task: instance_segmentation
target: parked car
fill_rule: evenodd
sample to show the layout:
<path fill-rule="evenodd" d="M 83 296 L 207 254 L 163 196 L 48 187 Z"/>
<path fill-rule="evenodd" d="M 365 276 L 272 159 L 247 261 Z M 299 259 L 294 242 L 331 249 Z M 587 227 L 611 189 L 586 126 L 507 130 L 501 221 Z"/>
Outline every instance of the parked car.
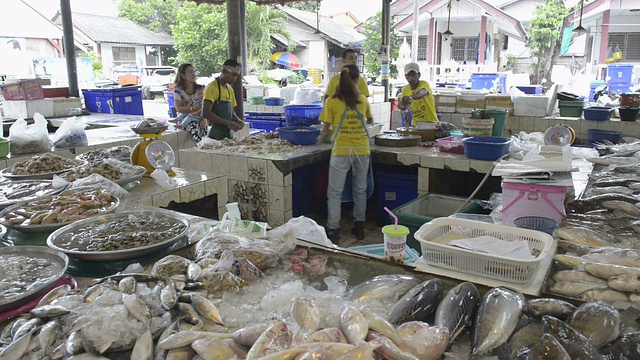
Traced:
<path fill-rule="evenodd" d="M 140 85 L 142 85 L 142 90 L 143 98 L 153 100 L 156 95 L 162 96 L 166 85 L 171 83 L 174 81 L 177 71 L 177 67 L 167 66 L 146 66 L 141 68 L 140 73 Z"/>

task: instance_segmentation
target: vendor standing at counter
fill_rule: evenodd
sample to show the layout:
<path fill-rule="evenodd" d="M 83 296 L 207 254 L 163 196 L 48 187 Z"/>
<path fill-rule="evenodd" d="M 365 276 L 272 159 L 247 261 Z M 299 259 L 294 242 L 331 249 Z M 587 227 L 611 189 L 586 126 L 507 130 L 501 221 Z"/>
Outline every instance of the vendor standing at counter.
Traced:
<path fill-rule="evenodd" d="M 352 169 L 352 185 L 354 226 L 350 232 L 359 240 L 364 239 L 364 224 L 366 212 L 366 200 L 367 179 L 370 157 L 369 139 L 365 122 L 369 124 L 373 121 L 370 106 L 365 96 L 360 94 L 356 86 L 359 76 L 359 68 L 354 64 L 350 64 L 343 67 L 340 74 L 340 80 L 334 94 L 326 100 L 320 119 L 324 122 L 322 130 L 318 138 L 318 144 L 323 143 L 326 136 L 333 128 L 333 144 L 330 161 L 327 195 L 328 199 L 328 213 L 326 226 L 327 236 L 334 242 L 339 241 L 341 213 L 341 196 L 344 189 L 348 171 Z"/>
<path fill-rule="evenodd" d="M 354 49 L 345 49 L 341 56 L 343 67 L 347 65 L 357 65 L 358 56 Z M 340 81 L 341 72 L 331 78 L 327 87 L 325 95 L 325 100 L 333 95 L 336 91 L 336 89 Z M 357 88 L 360 94 L 368 98 L 370 94 L 366 80 L 362 76 L 358 76 L 357 83 Z"/>
<path fill-rule="evenodd" d="M 405 78 L 409 84 L 402 88 L 401 99 L 398 105 L 401 110 L 411 110 L 412 114 L 412 121 L 411 126 L 416 126 L 416 122 L 438 122 L 434 97 L 428 82 L 420 79 L 420 71 L 418 63 L 410 63 L 405 66 Z"/>
<path fill-rule="evenodd" d="M 240 120 L 234 120 L 235 114 L 233 110 L 237 105 L 234 91 L 231 85 L 235 82 L 240 74 L 241 66 L 237 61 L 229 59 L 223 65 L 220 76 L 206 87 L 204 93 L 203 111 L 202 114 L 203 118 L 207 120 L 211 126 L 208 132 L 209 137 L 216 140 L 221 140 L 227 138 L 231 138 L 231 131 L 236 131 L 244 128 L 244 123 Z"/>

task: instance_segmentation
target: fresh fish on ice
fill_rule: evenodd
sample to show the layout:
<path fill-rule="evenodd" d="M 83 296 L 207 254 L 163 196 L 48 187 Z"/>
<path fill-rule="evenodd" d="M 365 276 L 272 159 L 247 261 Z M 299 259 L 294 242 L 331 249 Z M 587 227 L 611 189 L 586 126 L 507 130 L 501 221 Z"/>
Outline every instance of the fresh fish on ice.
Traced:
<path fill-rule="evenodd" d="M 389 311 L 388 319 L 391 324 L 398 325 L 410 321 L 424 321 L 428 315 L 435 311 L 437 306 L 441 302 L 443 294 L 443 289 L 441 279 L 430 279 L 414 287 L 405 294 L 393 305 Z"/>
<path fill-rule="evenodd" d="M 470 326 L 476 314 L 477 307 L 480 300 L 480 296 L 478 291 L 474 284 L 469 282 L 464 282 L 459 284 L 450 290 L 448 292 L 440 302 L 436 310 L 434 325 L 441 328 L 448 328 L 450 335 L 449 345 L 451 345 L 455 340 L 466 328 Z"/>
<path fill-rule="evenodd" d="M 567 319 L 567 324 L 585 336 L 597 350 L 606 344 L 618 338 L 620 331 L 620 322 L 621 324 L 620 314 L 616 308 L 610 304 L 600 301 L 594 301 L 585 303 L 579 306 L 573 314 Z"/>

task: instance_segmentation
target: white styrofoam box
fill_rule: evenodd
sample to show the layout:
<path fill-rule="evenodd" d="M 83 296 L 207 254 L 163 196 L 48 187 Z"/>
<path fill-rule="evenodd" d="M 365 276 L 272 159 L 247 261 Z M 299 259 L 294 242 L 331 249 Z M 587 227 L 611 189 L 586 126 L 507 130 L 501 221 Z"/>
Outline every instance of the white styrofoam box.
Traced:
<path fill-rule="evenodd" d="M 264 85 L 247 85 L 245 86 L 246 90 L 246 94 L 247 98 L 255 97 L 260 96 L 264 96 L 265 92 L 265 88 Z"/>
<path fill-rule="evenodd" d="M 37 112 L 44 116 L 45 118 L 54 116 L 53 102 L 48 99 L 40 99 L 38 100 L 5 100 L 3 105 L 4 117 L 9 118 L 32 118 L 35 113 Z"/>
<path fill-rule="evenodd" d="M 273 85 L 268 87 L 265 89 L 265 97 L 281 97 L 280 94 L 280 89 L 277 85 Z"/>
<path fill-rule="evenodd" d="M 544 117 L 550 115 L 549 110 L 549 102 L 551 101 L 551 97 L 546 95 L 524 95 L 516 98 L 514 104 L 514 116 L 540 116 Z"/>
<path fill-rule="evenodd" d="M 80 98 L 50 98 L 53 104 L 53 116 L 58 117 L 71 116 L 70 109 L 78 109 L 82 108 L 82 104 Z"/>
<path fill-rule="evenodd" d="M 457 113 L 471 113 L 472 110 L 480 108 L 481 110 L 485 105 L 486 94 L 459 94 L 457 98 L 456 109 Z"/>
<path fill-rule="evenodd" d="M 441 93 L 436 95 L 436 111 L 444 113 L 456 113 L 457 99 L 458 95 L 455 93 Z"/>
<path fill-rule="evenodd" d="M 300 86 L 296 85 L 289 85 L 280 89 L 280 97 L 284 98 L 284 103 L 287 104 L 293 101 L 296 89 Z"/>

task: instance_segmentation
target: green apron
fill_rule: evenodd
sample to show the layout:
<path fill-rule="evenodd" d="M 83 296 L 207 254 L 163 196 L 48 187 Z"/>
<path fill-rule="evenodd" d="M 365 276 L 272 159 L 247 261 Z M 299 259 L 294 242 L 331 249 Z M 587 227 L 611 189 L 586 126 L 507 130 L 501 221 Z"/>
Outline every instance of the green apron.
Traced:
<path fill-rule="evenodd" d="M 218 85 L 219 94 L 218 95 L 218 100 L 214 102 L 212 110 L 213 113 L 222 118 L 231 122 L 233 118 L 233 110 L 231 101 L 224 101 L 220 99 L 221 94 L 221 90 L 220 86 L 219 79 L 215 79 Z M 217 140 L 221 140 L 227 138 L 231 138 L 231 133 L 230 129 L 226 126 L 214 123 L 211 126 L 208 132 L 208 137 Z M 229 98 L 231 98 L 231 94 L 226 85 L 225 87 L 229 94 Z"/>

